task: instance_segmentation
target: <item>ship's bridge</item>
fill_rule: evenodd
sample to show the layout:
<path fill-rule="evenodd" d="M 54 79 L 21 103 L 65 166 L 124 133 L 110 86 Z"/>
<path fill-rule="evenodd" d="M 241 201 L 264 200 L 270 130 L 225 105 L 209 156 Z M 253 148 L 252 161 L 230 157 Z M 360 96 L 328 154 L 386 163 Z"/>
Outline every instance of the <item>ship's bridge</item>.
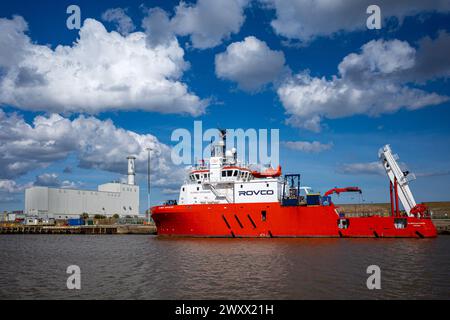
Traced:
<path fill-rule="evenodd" d="M 276 171 L 272 169 L 261 172 L 259 171 L 252 171 L 249 166 L 241 164 L 238 162 L 230 163 L 214 156 L 206 166 L 204 161 L 199 165 L 193 166 L 187 175 L 187 179 L 180 189 L 179 204 L 232 203 L 267 202 L 277 202 L 280 198 L 281 182 L 278 177 L 281 173 L 281 168 Z"/>
<path fill-rule="evenodd" d="M 221 168 L 219 178 L 220 176 L 220 180 L 215 182 L 222 183 L 227 183 L 237 181 L 249 181 L 254 178 L 250 169 L 248 168 L 236 166 L 226 166 Z M 210 170 L 205 168 L 194 168 L 189 174 L 187 183 L 206 183 L 210 182 Z"/>
<path fill-rule="evenodd" d="M 277 202 L 280 198 L 281 182 L 279 178 L 281 174 L 281 166 L 276 170 L 272 168 L 264 170 L 252 170 L 251 166 L 238 160 L 237 155 L 237 151 L 234 147 L 230 150 L 225 150 L 225 132 L 222 132 L 222 139 L 216 142 L 211 149 L 211 157 L 207 160 L 203 160 L 191 167 L 187 175 L 187 179 L 180 189 L 179 204 L 233 203 L 270 202 Z"/>

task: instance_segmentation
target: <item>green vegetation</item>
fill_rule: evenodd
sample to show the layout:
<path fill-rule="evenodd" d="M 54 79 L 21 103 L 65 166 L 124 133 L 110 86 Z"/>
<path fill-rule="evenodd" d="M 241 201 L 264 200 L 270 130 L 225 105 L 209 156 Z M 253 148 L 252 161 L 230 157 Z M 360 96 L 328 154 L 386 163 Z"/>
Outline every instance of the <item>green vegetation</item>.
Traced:
<path fill-rule="evenodd" d="M 85 212 L 84 213 L 80 215 L 80 218 L 84 220 L 87 220 L 89 218 L 89 214 Z"/>

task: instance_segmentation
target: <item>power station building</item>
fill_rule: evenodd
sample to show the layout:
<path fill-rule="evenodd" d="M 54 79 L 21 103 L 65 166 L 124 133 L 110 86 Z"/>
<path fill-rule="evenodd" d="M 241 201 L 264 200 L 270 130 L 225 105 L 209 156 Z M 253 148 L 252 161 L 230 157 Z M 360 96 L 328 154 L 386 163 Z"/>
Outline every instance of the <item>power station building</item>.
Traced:
<path fill-rule="evenodd" d="M 134 164 L 135 158 L 131 156 L 127 158 L 128 160 L 128 176 L 127 183 L 113 182 L 99 185 L 97 190 L 88 190 L 57 188 L 34 186 L 25 190 L 25 215 L 42 216 L 60 219 L 78 218 L 82 214 L 112 216 L 116 214 L 120 216 L 135 216 L 139 215 L 139 186 L 135 185 L 135 171 Z"/>

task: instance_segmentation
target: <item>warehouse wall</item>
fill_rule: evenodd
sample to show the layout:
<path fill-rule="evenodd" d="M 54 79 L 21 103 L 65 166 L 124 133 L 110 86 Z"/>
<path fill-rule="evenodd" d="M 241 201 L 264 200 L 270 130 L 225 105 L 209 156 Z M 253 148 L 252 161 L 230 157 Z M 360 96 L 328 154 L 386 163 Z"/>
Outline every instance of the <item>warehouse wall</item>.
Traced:
<path fill-rule="evenodd" d="M 117 214 L 122 216 L 139 214 L 139 187 L 134 185 L 130 185 L 118 183 L 108 183 L 98 187 L 99 191 L 91 190 L 63 189 L 58 188 L 36 187 L 29 188 L 25 192 L 25 212 L 29 214 L 79 215 L 85 212 L 91 215 L 99 214 L 110 216 Z"/>
<path fill-rule="evenodd" d="M 25 213 L 33 214 L 37 214 L 41 212 L 48 212 L 48 187 L 33 187 L 25 190 Z"/>

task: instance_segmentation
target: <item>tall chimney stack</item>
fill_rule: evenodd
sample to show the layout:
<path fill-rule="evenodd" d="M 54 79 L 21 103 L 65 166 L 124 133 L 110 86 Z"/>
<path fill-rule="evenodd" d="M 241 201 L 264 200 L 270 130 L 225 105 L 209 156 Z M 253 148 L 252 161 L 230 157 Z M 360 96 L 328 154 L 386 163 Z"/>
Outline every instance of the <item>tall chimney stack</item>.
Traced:
<path fill-rule="evenodd" d="M 135 159 L 137 159 L 133 156 L 129 156 L 127 157 L 128 163 L 128 175 L 127 184 L 130 185 L 135 185 Z"/>

